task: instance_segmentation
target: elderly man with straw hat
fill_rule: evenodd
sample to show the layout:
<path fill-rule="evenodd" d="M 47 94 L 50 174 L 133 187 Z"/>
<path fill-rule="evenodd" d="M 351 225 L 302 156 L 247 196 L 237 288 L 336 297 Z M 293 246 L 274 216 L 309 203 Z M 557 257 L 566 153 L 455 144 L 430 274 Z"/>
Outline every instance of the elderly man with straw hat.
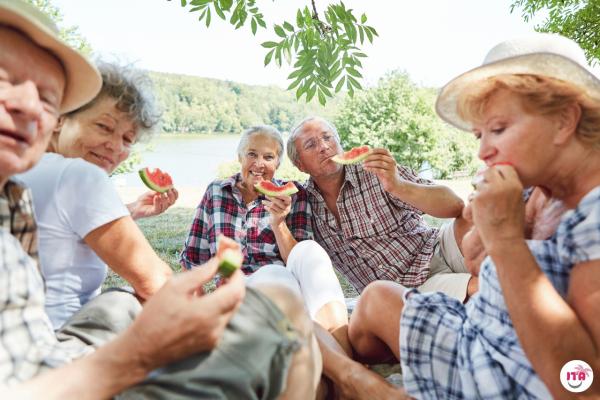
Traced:
<path fill-rule="evenodd" d="M 282 392 L 290 398 L 312 397 L 320 374 L 320 359 L 308 317 L 299 298 L 284 288 L 270 286 L 245 288 L 241 272 L 234 273 L 225 284 L 210 294 L 201 296 L 199 288 L 216 274 L 219 258 L 213 258 L 202 268 L 175 276 L 142 306 L 130 293 L 114 291 L 98 296 L 55 333 L 44 310 L 44 286 L 37 263 L 36 226 L 28 190 L 11 177 L 36 165 L 45 150 L 59 115 L 82 106 L 96 95 L 102 83 L 98 72 L 86 59 L 59 40 L 54 24 L 34 7 L 20 0 L 0 0 L 0 344 L 0 398 L 23 399 L 104 399 L 119 394 L 119 398 L 278 398 Z"/>

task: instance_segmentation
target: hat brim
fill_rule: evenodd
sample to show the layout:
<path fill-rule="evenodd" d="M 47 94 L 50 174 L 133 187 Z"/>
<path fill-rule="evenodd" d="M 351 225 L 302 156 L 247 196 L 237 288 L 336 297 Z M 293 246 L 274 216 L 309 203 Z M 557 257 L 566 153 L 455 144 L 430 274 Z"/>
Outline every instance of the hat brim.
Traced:
<path fill-rule="evenodd" d="M 458 115 L 457 102 L 460 95 L 465 88 L 492 77 L 502 75 L 528 74 L 549 77 L 565 81 L 575 85 L 584 90 L 590 97 L 600 99 L 600 80 L 591 72 L 587 68 L 562 56 L 551 53 L 534 53 L 505 59 L 478 67 L 460 75 L 451 81 L 442 88 L 436 102 L 436 111 L 443 120 L 462 130 L 470 131 L 472 127 L 470 123 L 464 120 Z"/>
<path fill-rule="evenodd" d="M 95 66 L 82 55 L 62 42 L 51 30 L 33 18 L 29 19 L 24 16 L 26 11 L 17 2 L 1 2 L 0 7 L 0 24 L 11 27 L 20 31 L 26 35 L 34 42 L 54 55 L 62 63 L 66 76 L 66 86 L 60 109 L 61 114 L 77 109 L 87 103 L 95 97 L 101 89 L 102 83 L 101 77 Z"/>

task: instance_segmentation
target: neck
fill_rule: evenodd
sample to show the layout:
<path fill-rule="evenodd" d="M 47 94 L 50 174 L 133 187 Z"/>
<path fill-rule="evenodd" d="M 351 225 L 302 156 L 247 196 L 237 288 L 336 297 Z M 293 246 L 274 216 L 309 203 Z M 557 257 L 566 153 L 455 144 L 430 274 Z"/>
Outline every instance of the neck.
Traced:
<path fill-rule="evenodd" d="M 0 176 L 0 191 L 4 189 L 4 187 L 8 181 L 8 177 L 4 177 Z"/>
<path fill-rule="evenodd" d="M 593 189 L 600 185 L 600 150 L 587 147 L 577 141 L 575 151 L 562 151 L 558 159 L 553 162 L 554 167 L 552 170 L 549 182 L 545 187 L 553 198 L 559 199 L 569 208 L 575 208 L 582 198 Z"/>
<path fill-rule="evenodd" d="M 324 196 L 332 196 L 337 198 L 341 190 L 345 177 L 345 169 L 341 168 L 338 172 L 330 175 L 317 177 L 313 177 L 314 182 Z"/>

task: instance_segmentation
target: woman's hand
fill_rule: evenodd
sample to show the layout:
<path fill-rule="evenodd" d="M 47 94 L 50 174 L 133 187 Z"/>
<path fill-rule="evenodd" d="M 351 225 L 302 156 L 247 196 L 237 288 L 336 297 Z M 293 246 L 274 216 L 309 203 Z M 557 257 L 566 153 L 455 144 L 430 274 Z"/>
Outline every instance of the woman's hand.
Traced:
<path fill-rule="evenodd" d="M 149 191 L 143 194 L 134 202 L 127 205 L 127 207 L 133 219 L 139 219 L 158 215 L 162 213 L 175 203 L 178 197 L 178 191 L 173 188 L 164 193 L 160 193 L 152 191 Z"/>
<path fill-rule="evenodd" d="M 387 192 L 390 193 L 394 192 L 397 187 L 401 182 L 401 180 L 397 170 L 397 163 L 393 157 L 387 149 L 377 148 L 372 150 L 371 154 L 366 158 L 363 165 L 365 170 L 375 174 Z"/>
<path fill-rule="evenodd" d="M 274 227 L 278 226 L 283 223 L 284 223 L 287 216 L 291 210 L 291 196 L 282 195 L 274 197 L 267 196 L 267 200 L 263 200 L 262 204 L 264 205 L 266 210 L 271 214 L 270 222 L 271 226 Z"/>
<path fill-rule="evenodd" d="M 467 220 L 472 220 L 478 232 L 486 252 L 491 255 L 491 249 L 505 243 L 517 240 L 524 240 L 524 216 L 525 208 L 522 196 L 523 187 L 514 168 L 508 165 L 497 165 L 486 170 L 482 175 L 482 179 L 477 183 L 475 192 L 470 196 L 471 201 L 464 211 L 464 215 Z"/>

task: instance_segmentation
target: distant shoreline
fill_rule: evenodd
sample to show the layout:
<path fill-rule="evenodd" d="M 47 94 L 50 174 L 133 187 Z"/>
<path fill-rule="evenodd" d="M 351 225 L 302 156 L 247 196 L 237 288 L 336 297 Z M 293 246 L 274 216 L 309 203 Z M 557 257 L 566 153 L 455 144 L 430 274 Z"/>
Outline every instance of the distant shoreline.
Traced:
<path fill-rule="evenodd" d="M 155 136 L 155 138 L 160 139 L 216 139 L 229 138 L 233 139 L 235 138 L 239 138 L 240 134 L 220 133 L 160 133 Z"/>

